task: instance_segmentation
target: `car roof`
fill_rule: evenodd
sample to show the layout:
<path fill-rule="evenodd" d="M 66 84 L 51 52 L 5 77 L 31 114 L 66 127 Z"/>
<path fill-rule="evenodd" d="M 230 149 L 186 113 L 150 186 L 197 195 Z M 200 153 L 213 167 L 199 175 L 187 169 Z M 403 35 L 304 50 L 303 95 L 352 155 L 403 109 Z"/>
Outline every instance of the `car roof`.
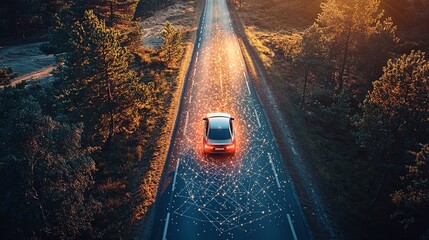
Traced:
<path fill-rule="evenodd" d="M 229 118 L 223 117 L 211 117 L 209 123 L 209 128 L 212 129 L 229 129 Z"/>

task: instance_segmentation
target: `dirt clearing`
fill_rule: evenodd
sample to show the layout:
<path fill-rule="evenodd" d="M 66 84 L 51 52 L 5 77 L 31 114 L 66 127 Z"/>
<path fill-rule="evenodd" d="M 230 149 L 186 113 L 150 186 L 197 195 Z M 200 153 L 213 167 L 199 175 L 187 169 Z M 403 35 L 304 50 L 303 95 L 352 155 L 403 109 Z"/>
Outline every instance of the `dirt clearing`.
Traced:
<path fill-rule="evenodd" d="M 14 85 L 20 82 L 28 80 L 34 80 L 49 81 L 53 79 L 51 72 L 54 68 L 55 61 L 55 57 L 52 55 L 46 55 L 41 52 L 40 48 L 42 41 L 37 43 L 32 43 L 8 46 L 0 46 L 0 67 L 11 67 L 17 75 L 12 81 L 11 85 Z"/>
<path fill-rule="evenodd" d="M 163 44 L 161 34 L 166 22 L 167 21 L 171 22 L 175 28 L 180 29 L 184 33 L 193 31 L 196 27 L 195 20 L 195 5 L 194 1 L 190 1 L 186 2 L 179 1 L 163 10 L 157 12 L 152 16 L 146 19 L 141 22 L 142 32 L 142 44 L 148 47 L 155 48 Z"/>

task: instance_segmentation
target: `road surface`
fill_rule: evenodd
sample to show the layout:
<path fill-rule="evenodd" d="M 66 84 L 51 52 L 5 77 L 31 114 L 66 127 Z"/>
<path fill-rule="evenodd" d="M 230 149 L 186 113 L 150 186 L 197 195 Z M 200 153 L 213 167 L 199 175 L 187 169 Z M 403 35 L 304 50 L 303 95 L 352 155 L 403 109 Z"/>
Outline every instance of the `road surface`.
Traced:
<path fill-rule="evenodd" d="M 284 168 L 280 155 L 260 104 L 252 86 L 232 24 L 225 0 L 206 0 L 200 27 L 198 31 L 192 64 L 186 86 L 180 113 L 180 118 L 171 153 L 168 157 L 164 181 L 161 183 L 155 222 L 151 235 L 152 239 L 186 240 L 239 239 L 268 239 L 272 240 L 307 239 L 311 236 L 293 189 L 292 183 Z M 203 129 L 203 117 L 209 112 L 230 112 L 235 118 L 237 153 L 234 157 L 217 156 L 203 156 L 202 151 Z"/>

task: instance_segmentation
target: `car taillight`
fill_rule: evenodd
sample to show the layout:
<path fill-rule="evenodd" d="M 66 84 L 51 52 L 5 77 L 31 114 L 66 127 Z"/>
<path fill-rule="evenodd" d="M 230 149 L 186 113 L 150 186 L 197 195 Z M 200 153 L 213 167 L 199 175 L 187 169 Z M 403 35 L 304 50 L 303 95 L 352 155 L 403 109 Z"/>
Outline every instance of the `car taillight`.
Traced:
<path fill-rule="evenodd" d="M 227 149 L 231 149 L 235 148 L 235 145 L 231 145 L 226 147 Z"/>
<path fill-rule="evenodd" d="M 212 146 L 205 144 L 205 146 L 204 147 L 208 149 L 211 149 L 212 147 Z"/>

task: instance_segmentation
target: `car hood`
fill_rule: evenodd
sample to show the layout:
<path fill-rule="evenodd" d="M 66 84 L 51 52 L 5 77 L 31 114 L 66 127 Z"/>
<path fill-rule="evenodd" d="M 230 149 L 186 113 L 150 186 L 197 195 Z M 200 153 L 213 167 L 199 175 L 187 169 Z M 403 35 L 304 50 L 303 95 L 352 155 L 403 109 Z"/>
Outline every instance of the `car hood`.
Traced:
<path fill-rule="evenodd" d="M 208 144 L 217 145 L 225 145 L 232 144 L 232 139 L 221 140 L 217 140 L 209 139 L 207 141 Z"/>

